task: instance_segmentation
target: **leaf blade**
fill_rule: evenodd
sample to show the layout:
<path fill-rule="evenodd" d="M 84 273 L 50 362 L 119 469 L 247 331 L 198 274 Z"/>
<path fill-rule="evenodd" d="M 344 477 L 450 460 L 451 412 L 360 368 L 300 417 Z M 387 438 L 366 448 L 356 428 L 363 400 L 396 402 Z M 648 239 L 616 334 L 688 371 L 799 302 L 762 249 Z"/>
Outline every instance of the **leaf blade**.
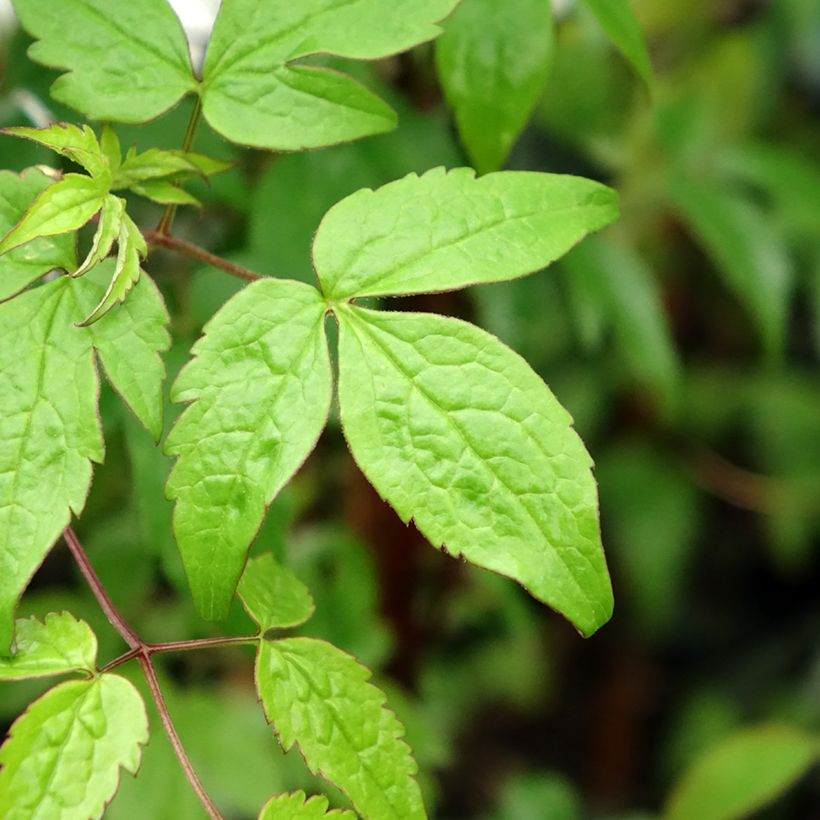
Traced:
<path fill-rule="evenodd" d="M 312 597 L 306 586 L 288 569 L 275 561 L 271 554 L 267 553 L 249 561 L 240 580 L 237 591 L 248 614 L 258 624 L 261 634 L 271 630 L 298 626 L 306 622 L 313 614 L 315 607 Z"/>
<path fill-rule="evenodd" d="M 407 523 L 411 518 L 432 544 L 517 581 L 538 598 L 566 616 L 585 636 L 594 633 L 612 614 L 612 593 L 600 540 L 597 497 L 589 456 L 571 425 L 572 420 L 526 362 L 487 333 L 461 321 L 427 314 L 389 313 L 347 307 L 341 313 L 339 396 L 343 428 L 355 460 L 373 485 Z"/>
<path fill-rule="evenodd" d="M 262 809 L 259 816 L 259 820 L 322 820 L 327 817 L 333 820 L 356 820 L 356 815 L 350 811 L 336 810 L 328 811 L 328 802 L 326 797 L 316 796 L 306 799 L 305 793 L 301 791 L 278 795 L 271 798 Z"/>
<path fill-rule="evenodd" d="M 324 291 L 330 299 L 345 299 L 355 296 L 400 295 L 458 289 L 473 284 L 518 278 L 547 266 L 589 233 L 611 222 L 617 215 L 617 195 L 608 187 L 582 178 L 526 172 L 501 172 L 476 179 L 473 169 L 463 168 L 447 172 L 440 167 L 419 177 L 413 174 L 373 191 L 364 188 L 334 206 L 323 219 L 313 245 L 314 264 Z"/>

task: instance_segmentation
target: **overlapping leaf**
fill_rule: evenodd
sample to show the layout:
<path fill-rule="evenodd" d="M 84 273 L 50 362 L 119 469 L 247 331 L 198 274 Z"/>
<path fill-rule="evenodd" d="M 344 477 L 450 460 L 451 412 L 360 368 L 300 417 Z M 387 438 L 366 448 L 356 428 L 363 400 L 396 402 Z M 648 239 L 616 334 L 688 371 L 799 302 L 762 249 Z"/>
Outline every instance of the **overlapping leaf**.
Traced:
<path fill-rule="evenodd" d="M 77 265 L 74 237 L 66 235 L 38 239 L 0 256 L 0 301 L 14 295 L 47 273 L 56 269 L 73 270 Z M 40 171 L 31 169 L 20 176 L 6 171 L 0 172 L 0 235 L 5 235 L 17 225 L 27 210 L 41 193 L 51 184 L 52 180 Z"/>
<path fill-rule="evenodd" d="M 180 456 L 168 482 L 169 497 L 176 500 L 174 528 L 197 605 L 205 618 L 224 618 L 241 574 L 247 550 L 261 523 L 267 506 L 308 455 L 325 425 L 331 398 L 331 375 L 323 324 L 326 306 L 315 288 L 293 281 L 272 280 L 255 283 L 238 294 L 214 317 L 193 349 L 195 358 L 180 375 L 173 389 L 174 401 L 194 401 L 171 432 L 166 445 L 167 453 Z"/>
<path fill-rule="evenodd" d="M 197 87 L 190 59 L 188 43 L 180 22 L 166 0 L 130 0 L 126 3 L 113 4 L 106 0 L 14 0 L 14 7 L 22 25 L 37 40 L 29 50 L 29 55 L 39 63 L 68 71 L 53 84 L 51 92 L 55 99 L 80 111 L 92 119 L 131 123 L 141 123 L 155 118 L 176 104 L 180 98 Z"/>
<path fill-rule="evenodd" d="M 167 314 L 158 291 L 146 277 L 138 286 L 126 311 L 116 312 L 88 330 L 75 327 L 89 306 L 99 299 L 111 274 L 111 263 L 105 263 L 79 280 L 61 279 L 29 291 L 0 306 L 0 655 L 8 651 L 12 637 L 14 608 L 19 595 L 72 515 L 81 513 L 91 478 L 91 463 L 103 458 L 103 443 L 97 413 L 98 380 L 92 351 L 96 348 L 115 387 L 156 436 L 161 428 L 160 393 L 164 370 L 157 352 L 167 347 Z"/>
<path fill-rule="evenodd" d="M 293 793 L 278 795 L 272 798 L 263 808 L 259 816 L 259 820 L 325 820 L 356 820 L 356 815 L 352 812 L 340 810 L 328 811 L 328 802 L 326 798 L 321 796 L 314 796 L 307 800 L 304 792 L 298 791 Z"/>
<path fill-rule="evenodd" d="M 148 724 L 143 701 L 133 685 L 119 676 L 107 674 L 90 681 L 70 681 L 57 686 L 33 704 L 13 725 L 9 737 L 0 750 L 0 804 L 5 818 L 46 817 L 56 820 L 84 820 L 101 817 L 105 807 L 116 791 L 121 769 L 136 774 L 141 759 L 142 747 L 148 740 Z"/>
<path fill-rule="evenodd" d="M 79 126 L 67 123 L 58 123 L 46 128 L 17 127 L 4 129 L 4 133 L 33 141 L 48 148 L 57 153 L 70 159 L 83 167 L 92 177 L 99 178 L 110 177 L 111 168 L 107 157 L 103 153 L 102 149 L 95 133 L 88 125 Z"/>
<path fill-rule="evenodd" d="M 97 642 L 94 634 L 86 623 L 78 620 L 68 613 L 49 613 L 42 623 L 34 618 L 22 619 L 16 622 L 15 654 L 10 658 L 0 658 L 0 680 L 9 680 L 42 677 L 77 672 L 94 673 L 96 661 Z"/>
<path fill-rule="evenodd" d="M 307 621 L 313 613 L 315 608 L 312 597 L 306 586 L 289 570 L 276 562 L 270 553 L 249 560 L 238 586 L 238 593 L 250 617 L 257 623 L 262 633 L 272 629 L 279 629 L 298 626 Z"/>
<path fill-rule="evenodd" d="M 341 4 L 332 0 L 308 0 L 300 3 L 260 4 L 254 0 L 224 0 L 216 22 L 205 61 L 202 94 L 204 116 L 218 132 L 234 142 L 278 150 L 296 150 L 351 140 L 391 129 L 395 124 L 395 114 L 385 103 L 347 75 L 293 62 L 318 53 L 358 59 L 375 59 L 397 53 L 434 37 L 441 31 L 436 24 L 454 8 L 457 0 L 402 0 L 388 4 L 378 0 L 353 0 Z"/>
<path fill-rule="evenodd" d="M 273 724 L 283 747 L 288 750 L 296 744 L 311 771 L 319 773 L 344 791 L 362 816 L 384 820 L 419 820 L 426 817 L 419 789 L 414 777 L 417 768 L 403 739 L 403 729 L 393 713 L 385 709 L 385 696 L 367 681 L 371 673 L 353 658 L 325 642 L 303 638 L 277 641 L 263 641 L 258 652 L 256 671 L 257 689 L 267 717 Z"/>
<path fill-rule="evenodd" d="M 584 178 L 528 172 L 503 172 L 476 179 L 473 169 L 462 168 L 447 172 L 440 167 L 421 176 L 411 175 L 375 190 L 361 189 L 332 208 L 321 223 L 313 248 L 314 262 L 326 296 L 334 300 L 360 296 L 396 295 L 457 289 L 472 284 L 518 278 L 548 265 L 587 235 L 613 221 L 618 216 L 617 195 L 607 187 Z"/>
<path fill-rule="evenodd" d="M 482 173 L 501 169 L 540 96 L 547 75 L 552 48 L 553 32 L 549 0 L 510 0 L 502 4 L 494 0 L 465 0 L 445 24 L 445 33 L 436 41 L 436 58 L 438 73 L 448 101 L 455 114 L 461 138 L 475 167 Z"/>
<path fill-rule="evenodd" d="M 589 457 L 566 412 L 526 362 L 492 336 L 468 323 L 433 315 L 379 312 L 347 307 L 338 312 L 341 327 L 339 399 L 344 430 L 355 459 L 369 480 L 405 521 L 414 519 L 421 532 L 436 546 L 521 582 L 532 594 L 568 617 L 585 636 L 591 634 L 611 617 L 612 595 L 600 540 L 597 494 Z"/>

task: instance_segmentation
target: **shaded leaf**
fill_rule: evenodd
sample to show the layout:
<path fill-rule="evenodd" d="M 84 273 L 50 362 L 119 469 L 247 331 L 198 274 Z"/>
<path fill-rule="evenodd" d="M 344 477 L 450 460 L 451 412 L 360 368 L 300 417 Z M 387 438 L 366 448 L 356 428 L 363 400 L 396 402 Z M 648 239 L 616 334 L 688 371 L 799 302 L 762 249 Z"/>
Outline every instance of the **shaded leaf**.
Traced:
<path fill-rule="evenodd" d="M 347 307 L 340 313 L 340 409 L 346 437 L 357 463 L 374 486 L 406 522 L 412 519 L 433 545 L 518 581 L 535 596 L 568 617 L 585 636 L 594 633 L 612 614 L 612 594 L 600 540 L 597 494 L 589 455 L 571 425 L 571 418 L 525 361 L 491 335 L 467 323 L 434 315 L 378 312 Z"/>
<path fill-rule="evenodd" d="M 275 561 L 270 553 L 249 560 L 238 586 L 238 593 L 249 615 L 258 625 L 262 634 L 268 630 L 299 626 L 310 618 L 315 608 L 311 595 L 306 586 L 289 570 Z"/>
<path fill-rule="evenodd" d="M 617 196 L 611 189 L 587 179 L 529 172 L 503 172 L 476 179 L 474 170 L 465 168 L 447 172 L 440 167 L 419 177 L 413 174 L 373 191 L 367 189 L 356 192 L 332 208 L 321 223 L 313 247 L 314 262 L 326 295 L 333 300 L 358 296 L 397 295 L 458 289 L 472 284 L 515 279 L 544 267 L 567 251 L 590 232 L 599 229 L 618 217 Z"/>
<path fill-rule="evenodd" d="M 168 496 L 177 501 L 173 525 L 197 606 L 204 618 L 224 618 L 243 568 L 247 551 L 262 522 L 266 508 L 312 450 L 326 422 L 331 396 L 331 374 L 324 332 L 325 305 L 316 289 L 298 282 L 271 280 L 257 282 L 238 293 L 211 321 L 193 349 L 194 358 L 178 377 L 171 395 L 175 401 L 193 401 L 168 436 L 166 452 L 180 456 L 168 481 Z"/>
<path fill-rule="evenodd" d="M 629 0 L 584 0 L 585 4 L 596 18 L 614 45 L 632 66 L 645 83 L 651 87 L 653 80 L 652 66 L 646 42 Z"/>
<path fill-rule="evenodd" d="M 455 114 L 461 138 L 474 165 L 482 173 L 499 170 L 504 164 L 512 148 L 525 126 L 538 100 L 547 76 L 553 41 L 553 26 L 549 0 L 514 0 L 501 4 L 494 0 L 464 0 L 445 25 L 445 33 L 436 41 L 436 62 L 439 76 L 449 104 Z"/>
<path fill-rule="evenodd" d="M 116 675 L 104 675 L 91 681 L 71 681 L 58 685 L 33 704 L 12 726 L 8 739 L 0 750 L 0 804 L 10 817 L 48 817 L 57 820 L 84 820 L 101 817 L 105 807 L 117 789 L 121 768 L 133 774 L 138 769 L 142 754 L 142 747 L 148 740 L 148 723 L 142 698 L 130 682 Z"/>
<path fill-rule="evenodd" d="M 393 713 L 384 708 L 385 696 L 368 682 L 371 673 L 353 658 L 325 642 L 304 638 L 261 642 L 256 665 L 257 689 L 267 717 L 274 726 L 283 748 L 288 751 L 296 744 L 311 771 L 320 774 L 345 792 L 361 815 L 386 820 L 409 820 L 426 817 L 415 776 L 417 768 L 403 739 L 403 729 Z"/>

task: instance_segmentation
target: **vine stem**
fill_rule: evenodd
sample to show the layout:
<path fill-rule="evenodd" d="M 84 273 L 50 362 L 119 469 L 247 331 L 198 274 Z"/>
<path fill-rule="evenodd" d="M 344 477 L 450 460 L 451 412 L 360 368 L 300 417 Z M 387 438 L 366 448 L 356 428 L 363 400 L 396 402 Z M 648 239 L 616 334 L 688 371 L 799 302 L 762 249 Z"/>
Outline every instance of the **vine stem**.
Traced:
<path fill-rule="evenodd" d="M 195 105 L 188 123 L 183 141 L 182 151 L 187 153 L 191 150 L 198 125 L 201 117 L 202 109 L 201 97 L 197 97 Z M 157 232 L 164 235 L 169 234 L 173 224 L 177 209 L 177 205 L 173 204 L 169 204 L 166 208 L 157 227 Z"/>
<path fill-rule="evenodd" d="M 183 746 L 169 711 L 151 659 L 155 652 L 198 647 L 206 644 L 217 645 L 214 641 L 225 640 L 236 643 L 235 639 L 206 639 L 202 641 L 187 641 L 155 645 L 147 644 L 133 631 L 112 601 L 72 528 L 68 526 L 64 532 L 64 538 L 80 570 L 109 621 L 129 647 L 130 651 L 104 668 L 103 672 L 134 658 L 138 660 L 148 683 L 151 694 L 168 737 L 188 780 L 211 820 L 223 820 L 222 816 L 203 786 Z"/>
<path fill-rule="evenodd" d="M 221 270 L 247 282 L 253 282 L 265 278 L 258 273 L 222 258 L 189 241 L 178 238 L 158 229 L 144 231 L 143 235 L 146 241 L 151 245 L 174 251 Z"/>

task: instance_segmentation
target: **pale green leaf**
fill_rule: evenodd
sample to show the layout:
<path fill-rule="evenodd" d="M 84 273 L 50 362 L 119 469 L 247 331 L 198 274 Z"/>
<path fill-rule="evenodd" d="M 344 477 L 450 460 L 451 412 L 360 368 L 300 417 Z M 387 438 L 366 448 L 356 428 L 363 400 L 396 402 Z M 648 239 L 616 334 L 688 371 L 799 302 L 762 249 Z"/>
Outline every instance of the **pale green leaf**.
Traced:
<path fill-rule="evenodd" d="M 684 776 L 673 792 L 663 816 L 667 820 L 738 820 L 760 810 L 790 788 L 817 761 L 820 748 L 817 738 L 797 728 L 788 725 L 770 724 L 741 732 L 732 736 L 701 756 Z"/>
<path fill-rule="evenodd" d="M 307 800 L 304 792 L 298 791 L 293 793 L 278 795 L 272 798 L 263 808 L 259 816 L 259 820 L 325 820 L 356 820 L 356 815 L 352 812 L 340 810 L 328 811 L 328 799 L 322 796 L 314 796 Z"/>
<path fill-rule="evenodd" d="M 199 612 L 209 618 L 224 618 L 245 562 L 246 553 L 263 520 L 265 510 L 313 448 L 326 422 L 331 399 L 331 375 L 324 331 L 325 304 L 316 289 L 294 281 L 259 281 L 241 291 L 214 317 L 193 349 L 194 359 L 181 373 L 173 389 L 174 401 L 193 401 L 171 432 L 166 445 L 167 453 L 180 456 L 168 482 L 168 496 L 177 501 L 173 525 Z"/>
<path fill-rule="evenodd" d="M 262 641 L 257 658 L 256 671 L 257 689 L 268 720 L 273 724 L 283 748 L 288 751 L 296 744 L 311 771 L 320 774 L 346 793 L 358 812 L 365 817 L 383 820 L 412 820 L 426 817 L 419 788 L 414 778 L 417 767 L 403 738 L 403 728 L 392 712 L 385 708 L 385 695 L 368 682 L 371 673 L 351 656 L 322 641 L 304 638 L 275 641 Z"/>
<path fill-rule="evenodd" d="M 653 71 L 646 42 L 629 0 L 584 0 L 585 4 L 596 18 L 612 42 L 647 85 L 651 87 L 653 80 Z"/>
<path fill-rule="evenodd" d="M 446 97 L 455 114 L 460 135 L 472 162 L 480 173 L 498 170 L 503 166 L 511 150 L 524 128 L 541 94 L 547 76 L 553 41 L 553 26 L 549 0 L 509 0 L 503 4 L 495 0 L 464 0 L 444 26 L 446 32 L 436 41 L 436 60 L 438 72 Z"/>
<path fill-rule="evenodd" d="M 224 0 L 216 22 L 205 61 L 202 97 L 204 116 L 217 131 L 234 142 L 277 150 L 295 150 L 346 141 L 392 129 L 396 116 L 386 104 L 346 75 L 292 62 L 311 55 L 327 54 L 358 59 L 377 59 L 402 51 L 435 37 L 441 30 L 436 24 L 452 10 L 458 0 L 399 0 L 388 5 L 380 0 L 353 0 L 341 4 L 332 0 L 306 0 L 300 3 L 261 5 L 254 0 Z"/>
<path fill-rule="evenodd" d="M 237 591 L 249 615 L 258 625 L 263 633 L 271 629 L 279 629 L 298 626 L 307 621 L 313 613 L 315 608 L 311 595 L 307 588 L 290 570 L 276 562 L 269 553 L 250 560 L 247 565 L 240 581 Z"/>
<path fill-rule="evenodd" d="M 46 188 L 36 199 L 17 225 L 7 233 L 0 243 L 0 255 L 41 237 L 54 236 L 75 231 L 84 225 L 100 210 L 107 192 L 98 182 L 87 176 L 76 174 L 67 174 L 59 181 Z"/>
<path fill-rule="evenodd" d="M 130 185 L 130 189 L 135 193 L 159 204 L 164 204 L 201 206 L 200 201 L 182 188 L 170 182 L 159 180 L 153 180 L 148 182 Z"/>
<path fill-rule="evenodd" d="M 92 119 L 131 123 L 147 122 L 173 107 L 187 92 L 195 90 L 197 86 L 190 60 L 188 43 L 179 20 L 166 0 L 131 0 L 113 5 L 109 0 L 62 0 L 56 4 L 51 0 L 14 0 L 14 7 L 23 28 L 37 40 L 29 49 L 29 56 L 42 64 L 67 71 L 52 86 L 51 93 L 56 100 L 80 111 Z"/>
<path fill-rule="evenodd" d="M 597 493 L 588 453 L 571 426 L 571 418 L 525 361 L 489 334 L 467 323 L 434 315 L 369 311 L 348 306 L 338 312 L 341 326 L 339 399 L 345 434 L 357 463 L 382 497 L 390 503 L 405 522 L 412 520 L 433 545 L 519 582 L 535 596 L 566 616 L 585 635 L 590 635 L 609 619 L 612 611 L 612 593 L 600 540 Z"/>
<path fill-rule="evenodd" d="M 4 133 L 27 139 L 42 145 L 80 165 L 93 176 L 103 179 L 110 179 L 111 168 L 94 132 L 88 125 L 79 126 L 68 123 L 57 123 L 45 128 L 15 127 L 4 129 Z"/>
<path fill-rule="evenodd" d="M 68 613 L 49 613 L 42 623 L 34 618 L 17 620 L 16 625 L 14 655 L 8 659 L 0 657 L 0 680 L 8 680 L 43 677 L 74 672 L 95 673 L 97 642 L 94 634 L 86 623 L 78 620 Z"/>
<path fill-rule="evenodd" d="M 137 771 L 148 736 L 147 717 L 142 699 L 131 683 L 116 675 L 104 675 L 91 681 L 71 681 L 58 685 L 32 704 L 13 725 L 8 739 L 0 750 L 0 805 L 8 819 L 43 817 L 55 820 L 85 820 L 101 817 L 106 806 L 116 791 L 122 769 L 133 774 Z"/>
<path fill-rule="evenodd" d="M 74 270 L 77 263 L 74 237 L 69 235 L 37 239 L 0 257 L 0 301 L 14 295 L 47 273 L 55 269 Z M 35 200 L 53 181 L 40 171 L 31 169 L 19 176 L 7 171 L 0 172 L 0 235 L 5 235 L 15 227 Z"/>
<path fill-rule="evenodd" d="M 99 140 L 101 151 L 108 161 L 109 167 L 112 173 L 115 173 L 119 168 L 122 162 L 122 152 L 120 140 L 115 130 L 109 123 L 104 123 Z"/>
<path fill-rule="evenodd" d="M 313 248 L 314 263 L 326 295 L 335 301 L 356 296 L 395 295 L 451 290 L 474 284 L 514 279 L 539 270 L 568 251 L 585 236 L 613 221 L 618 216 L 617 193 L 594 181 L 576 177 L 528 172 L 501 172 L 476 179 L 473 169 L 462 168 L 447 172 L 440 167 L 419 177 L 413 174 L 373 191 L 364 188 L 332 207 L 320 225 Z"/>
<path fill-rule="evenodd" d="M 765 349 L 770 353 L 778 353 L 784 346 L 787 313 L 793 282 L 793 269 L 784 241 L 773 224 L 753 202 L 725 189 L 693 177 L 678 174 L 670 185 L 670 195 L 674 204 L 725 280 L 727 286 L 744 306 L 756 323 Z"/>
<path fill-rule="evenodd" d="M 21 592 L 73 514 L 81 514 L 91 479 L 91 461 L 102 461 L 103 443 L 97 411 L 98 379 L 92 350 L 96 346 L 113 383 L 156 436 L 161 425 L 160 390 L 165 371 L 156 353 L 167 345 L 167 315 L 154 285 L 146 281 L 135 293 L 127 309 L 106 317 L 92 329 L 77 328 L 89 301 L 104 289 L 110 262 L 80 279 L 64 278 L 28 291 L 0 307 L 0 654 L 7 654 L 12 638 L 14 609 Z"/>
<path fill-rule="evenodd" d="M 125 212 L 122 217 L 118 239 L 118 254 L 113 274 L 108 287 L 97 305 L 92 311 L 79 325 L 85 327 L 92 325 L 114 308 L 118 304 L 122 303 L 140 278 L 141 272 L 141 261 L 147 254 L 147 245 L 139 229 Z"/>
<path fill-rule="evenodd" d="M 126 204 L 122 198 L 109 194 L 104 199 L 92 245 L 84 261 L 73 273 L 69 271 L 72 276 L 77 277 L 82 276 L 95 266 L 107 258 L 120 235 Z"/>

